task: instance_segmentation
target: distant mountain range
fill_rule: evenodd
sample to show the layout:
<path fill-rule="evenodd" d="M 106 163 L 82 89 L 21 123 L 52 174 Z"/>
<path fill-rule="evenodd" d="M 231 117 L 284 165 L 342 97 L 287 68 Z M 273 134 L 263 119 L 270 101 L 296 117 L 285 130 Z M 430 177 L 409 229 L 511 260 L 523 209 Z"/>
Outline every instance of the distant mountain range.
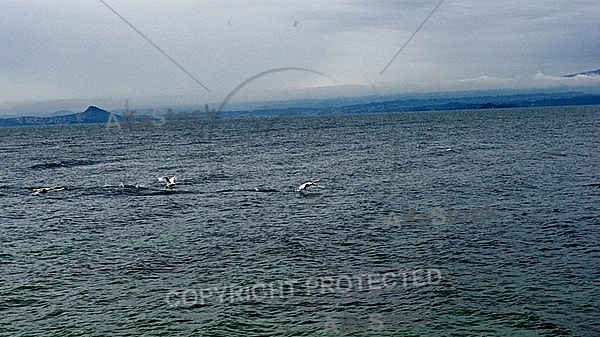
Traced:
<path fill-rule="evenodd" d="M 383 101 L 370 101 L 363 103 L 350 104 L 346 101 L 333 99 L 320 106 L 312 106 L 308 103 L 297 102 L 294 107 L 281 108 L 259 109 L 244 111 L 228 111 L 216 113 L 216 117 L 227 119 L 264 117 L 284 115 L 314 115 L 355 114 L 381 112 L 435 111 L 452 110 L 490 109 L 507 108 L 586 105 L 600 105 L 600 95 L 588 94 L 577 92 L 564 92 L 562 93 L 534 93 L 457 97 L 426 97 L 395 99 L 390 99 Z M 53 115 L 46 117 L 28 117 L 0 118 L 0 126 L 56 125 L 79 124 L 106 124 L 111 113 L 95 106 L 90 106 L 84 112 L 61 115 Z M 122 123 L 122 113 L 116 114 L 118 122 Z M 598 70 L 586 73 L 600 73 Z M 144 112 L 140 111 L 138 117 Z"/>
<path fill-rule="evenodd" d="M 578 73 L 565 75 L 562 77 L 567 77 L 586 76 L 600 76 L 600 69 L 596 70 L 590 71 Z"/>
<path fill-rule="evenodd" d="M 106 123 L 111 113 L 107 111 L 94 106 L 89 106 L 86 110 L 80 113 L 75 113 L 64 115 L 45 117 L 36 117 L 32 116 L 8 118 L 4 119 L 0 118 L 0 126 L 15 126 L 38 125 L 54 125 L 77 124 L 85 124 Z"/>
<path fill-rule="evenodd" d="M 381 101 L 372 101 L 365 103 L 347 104 L 335 104 L 335 102 L 329 102 L 329 107 L 304 107 L 300 106 L 287 108 L 254 110 L 250 111 L 230 111 L 218 113 L 216 118 L 240 118 L 263 117 L 282 115 L 316 115 L 355 114 L 379 112 L 406 112 L 487 109 L 539 107 L 584 105 L 600 105 L 600 95 L 586 94 L 579 92 L 566 92 L 564 93 L 539 93 L 457 97 L 427 97 L 396 99 Z"/>

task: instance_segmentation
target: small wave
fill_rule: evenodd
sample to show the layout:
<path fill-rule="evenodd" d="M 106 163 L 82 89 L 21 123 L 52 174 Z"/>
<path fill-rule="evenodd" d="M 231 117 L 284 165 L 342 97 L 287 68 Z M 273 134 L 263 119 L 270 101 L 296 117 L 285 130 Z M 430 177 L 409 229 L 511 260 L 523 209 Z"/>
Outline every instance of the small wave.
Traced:
<path fill-rule="evenodd" d="M 36 195 L 44 195 L 48 193 L 52 193 L 68 190 L 66 187 L 62 186 L 54 186 L 52 187 L 43 187 L 33 188 L 33 194 Z"/>
<path fill-rule="evenodd" d="M 137 185 L 125 184 L 122 183 L 118 185 L 111 185 L 107 184 L 102 187 L 104 189 L 110 188 L 123 189 L 148 189 L 148 187 L 142 185 L 136 184 Z"/>
<path fill-rule="evenodd" d="M 67 167 L 72 167 L 90 165 L 96 164 L 98 162 L 86 160 L 63 160 L 61 161 L 56 161 L 38 164 L 30 166 L 30 169 L 36 170 L 39 169 L 53 169 Z"/>
<path fill-rule="evenodd" d="M 219 190 L 218 193 L 222 193 L 241 192 L 253 192 L 270 193 L 279 192 L 279 190 L 273 189 L 262 189 L 257 188 L 253 189 L 227 189 Z"/>
<path fill-rule="evenodd" d="M 118 184 L 120 185 L 105 185 L 101 187 L 92 187 L 86 188 L 82 194 L 85 195 L 118 196 L 153 196 L 177 194 L 198 194 L 198 191 L 189 191 L 177 189 L 169 189 L 149 187 L 141 185 Z"/>
<path fill-rule="evenodd" d="M 14 257 L 12 254 L 8 253 L 0 253 L 0 265 L 5 264 L 9 264 L 13 262 L 14 258 Z"/>

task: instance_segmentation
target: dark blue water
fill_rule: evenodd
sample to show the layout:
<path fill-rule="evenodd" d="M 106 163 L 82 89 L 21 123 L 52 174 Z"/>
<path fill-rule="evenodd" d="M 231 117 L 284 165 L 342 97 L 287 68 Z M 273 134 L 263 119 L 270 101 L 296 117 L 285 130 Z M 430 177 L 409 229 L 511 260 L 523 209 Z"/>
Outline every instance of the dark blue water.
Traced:
<path fill-rule="evenodd" d="M 102 125 L 10 128 L 0 128 L 0 335 L 5 336 L 304 336 L 327 335 L 413 336 L 598 336 L 600 327 L 600 107 L 584 107 L 412 113 L 217 121 L 212 124 L 106 131 Z M 447 216 L 449 208 L 484 219 L 462 222 L 446 217 L 425 219 L 436 206 Z M 156 178 L 163 175 L 176 176 L 183 183 L 167 191 Z M 320 178 L 319 185 L 299 194 L 298 184 Z M 64 190 L 35 195 L 33 188 L 65 186 Z M 413 225 L 402 222 L 411 209 L 421 221 Z"/>

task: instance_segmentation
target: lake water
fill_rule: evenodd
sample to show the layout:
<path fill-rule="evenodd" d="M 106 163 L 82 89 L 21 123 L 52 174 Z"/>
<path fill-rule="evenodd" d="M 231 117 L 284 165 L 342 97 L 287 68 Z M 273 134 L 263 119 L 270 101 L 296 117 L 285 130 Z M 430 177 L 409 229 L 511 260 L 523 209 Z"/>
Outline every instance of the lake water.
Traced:
<path fill-rule="evenodd" d="M 171 126 L 131 130 L 105 130 L 104 125 L 0 128 L 0 335 L 5 336 L 276 336 L 360 335 L 379 336 L 600 336 L 600 106 L 557 108 L 490 110 L 228 120 L 208 124 Z M 156 178 L 163 175 L 176 176 L 183 183 L 167 191 Z M 320 186 L 297 192 L 298 184 L 318 178 Z M 63 186 L 64 190 L 35 195 L 33 188 Z M 476 216 L 463 223 L 449 217 L 449 207 L 462 218 Z M 403 222 L 412 209 L 418 220 L 413 226 Z"/>

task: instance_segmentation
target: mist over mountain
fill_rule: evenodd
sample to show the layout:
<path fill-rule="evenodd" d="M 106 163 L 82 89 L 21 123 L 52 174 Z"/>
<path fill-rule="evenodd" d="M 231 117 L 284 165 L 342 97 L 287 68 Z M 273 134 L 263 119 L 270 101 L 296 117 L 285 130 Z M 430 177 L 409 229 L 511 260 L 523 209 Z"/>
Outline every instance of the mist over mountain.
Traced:
<path fill-rule="evenodd" d="M 283 115 L 320 115 L 351 114 L 391 112 L 437 111 L 452 110 L 491 109 L 510 108 L 585 105 L 593 105 L 600 104 L 600 95 L 577 92 L 563 92 L 561 93 L 531 93 L 496 95 L 491 94 L 479 96 L 467 93 L 457 97 L 446 94 L 438 94 L 387 98 L 365 101 L 358 103 L 349 103 L 345 100 L 338 100 L 296 102 L 294 106 L 245 110 L 228 111 L 220 112 L 216 117 L 221 118 L 236 118 L 265 117 Z"/>
<path fill-rule="evenodd" d="M 572 74 L 563 75 L 563 77 L 572 78 L 572 77 L 581 76 L 600 76 L 600 69 L 596 69 L 598 70 L 595 70 L 584 72 Z"/>

